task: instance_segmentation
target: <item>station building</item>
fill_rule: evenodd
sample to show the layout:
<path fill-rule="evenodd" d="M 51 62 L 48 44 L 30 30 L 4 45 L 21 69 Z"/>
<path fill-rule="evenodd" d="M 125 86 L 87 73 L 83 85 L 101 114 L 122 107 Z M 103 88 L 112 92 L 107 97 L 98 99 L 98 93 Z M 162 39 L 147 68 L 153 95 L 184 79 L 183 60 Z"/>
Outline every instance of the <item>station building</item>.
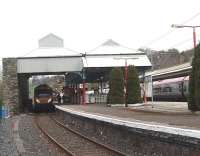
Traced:
<path fill-rule="evenodd" d="M 77 52 L 70 49 L 64 47 L 64 43 L 63 39 L 53 34 L 49 34 L 38 41 L 39 47 L 29 53 L 25 57 L 9 58 L 3 58 L 3 84 L 4 82 L 3 100 L 4 104 L 10 107 L 11 112 L 23 110 L 27 105 L 28 102 L 30 102 L 28 94 L 28 81 L 31 76 L 38 75 L 64 75 L 66 85 L 77 89 L 81 85 L 84 91 L 85 87 L 85 83 L 91 83 L 99 81 L 103 82 L 107 82 L 109 78 L 109 74 L 112 68 L 117 67 L 125 67 L 125 64 L 130 65 L 134 65 L 137 69 L 139 73 L 143 73 L 151 68 L 151 64 L 146 54 L 140 51 L 125 47 L 114 41 L 110 39 L 96 48 L 90 51 L 86 52 Z M 82 94 L 83 100 L 76 103 L 84 103 L 84 95 Z"/>

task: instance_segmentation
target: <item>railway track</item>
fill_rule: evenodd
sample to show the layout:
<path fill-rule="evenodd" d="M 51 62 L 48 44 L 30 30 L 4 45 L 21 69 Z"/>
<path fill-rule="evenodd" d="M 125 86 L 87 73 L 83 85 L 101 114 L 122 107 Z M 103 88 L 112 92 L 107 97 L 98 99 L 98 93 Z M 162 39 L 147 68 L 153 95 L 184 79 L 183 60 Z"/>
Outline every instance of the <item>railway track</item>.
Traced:
<path fill-rule="evenodd" d="M 75 156 L 124 156 L 126 155 L 122 153 L 109 147 L 95 141 L 67 127 L 52 117 L 51 117 L 47 115 L 37 115 L 35 118 L 36 124 L 41 131 L 57 146 L 64 151 L 66 155 Z"/>
<path fill-rule="evenodd" d="M 40 116 L 35 116 L 35 123 L 38 128 L 38 130 L 39 128 L 41 132 L 47 137 L 49 141 L 55 145 L 55 148 L 61 149 L 60 150 L 58 153 L 59 156 L 61 155 L 70 156 L 74 156 L 74 154 L 70 152 L 70 150 L 65 147 L 61 144 L 48 133 L 48 131 L 44 130 L 46 129 L 42 127 L 41 124 L 42 124 L 40 120 L 39 122 L 39 118 L 42 116 L 38 117 Z"/>

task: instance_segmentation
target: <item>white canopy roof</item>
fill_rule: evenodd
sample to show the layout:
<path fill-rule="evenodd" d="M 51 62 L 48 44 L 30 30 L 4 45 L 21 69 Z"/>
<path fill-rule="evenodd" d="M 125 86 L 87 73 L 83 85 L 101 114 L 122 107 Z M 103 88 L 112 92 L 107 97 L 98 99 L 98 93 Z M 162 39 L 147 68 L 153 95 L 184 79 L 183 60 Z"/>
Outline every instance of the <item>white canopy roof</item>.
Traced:
<path fill-rule="evenodd" d="M 120 67 L 125 66 L 125 60 L 127 60 L 127 65 L 142 66 L 151 66 L 151 64 L 146 54 L 145 53 L 138 50 L 131 49 L 123 46 L 116 42 L 111 39 L 110 39 L 98 47 L 86 53 L 86 55 L 83 59 L 84 67 Z"/>
<path fill-rule="evenodd" d="M 148 72 L 145 73 L 145 76 L 151 76 L 151 75 L 153 76 L 157 76 L 167 74 L 178 72 L 185 70 L 191 69 L 192 67 L 190 62 L 188 62 L 183 64 L 182 64 L 166 68 L 156 70 Z"/>
<path fill-rule="evenodd" d="M 63 39 L 51 33 L 41 38 L 38 42 L 39 48 L 35 49 L 23 56 L 24 57 L 54 57 L 71 56 L 83 56 L 80 53 L 67 48 L 64 48 L 64 43 Z"/>
<path fill-rule="evenodd" d="M 127 65 L 142 66 L 151 66 L 151 64 L 147 56 L 145 55 L 122 55 L 106 55 L 104 56 L 89 56 L 83 57 L 83 61 L 84 67 L 117 67 L 121 67 L 125 66 L 125 60 L 127 60 Z"/>
<path fill-rule="evenodd" d="M 104 43 L 96 48 L 86 53 L 89 54 L 132 54 L 143 53 L 143 52 L 133 49 L 125 47 L 116 42 L 111 39 L 110 39 Z"/>
<path fill-rule="evenodd" d="M 72 50 L 65 48 L 55 48 L 51 47 L 53 48 L 39 48 L 32 51 L 24 56 L 22 57 L 54 57 L 69 56 L 82 56 L 81 54 Z"/>
<path fill-rule="evenodd" d="M 49 72 L 59 72 L 80 71 L 84 68 L 95 67 L 121 67 L 125 66 L 125 60 L 127 60 L 127 65 L 134 65 L 138 67 L 150 67 L 151 64 L 146 54 L 140 51 L 128 48 L 121 45 L 112 40 L 107 41 L 100 46 L 93 50 L 86 53 L 85 55 L 75 51 L 62 47 L 63 40 L 52 34 L 50 34 L 43 38 L 39 42 L 39 48 L 32 51 L 28 53 L 24 56 L 18 58 L 18 73 L 26 73 Z M 48 45 L 50 47 L 44 47 Z"/>

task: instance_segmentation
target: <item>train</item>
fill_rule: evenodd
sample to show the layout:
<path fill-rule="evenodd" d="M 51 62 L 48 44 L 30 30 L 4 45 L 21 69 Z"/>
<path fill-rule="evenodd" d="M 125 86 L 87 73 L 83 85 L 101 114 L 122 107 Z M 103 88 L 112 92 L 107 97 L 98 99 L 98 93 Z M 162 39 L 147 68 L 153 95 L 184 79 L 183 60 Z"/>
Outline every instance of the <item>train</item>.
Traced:
<path fill-rule="evenodd" d="M 185 77 L 180 77 L 167 79 L 155 81 L 153 82 L 153 99 L 156 101 L 187 101 L 189 90 L 189 76 L 183 76 Z M 151 89 L 152 87 L 147 87 L 152 85 L 151 82 L 148 82 L 148 86 L 146 83 L 145 91 L 148 99 L 151 99 L 152 93 L 151 95 L 152 90 Z"/>
<path fill-rule="evenodd" d="M 35 111 L 41 111 L 45 110 L 49 111 L 53 111 L 55 110 L 55 106 L 53 104 L 53 91 L 51 87 L 46 84 L 41 84 L 43 85 L 40 85 L 34 88 L 34 95 L 32 101 L 32 109 Z"/>

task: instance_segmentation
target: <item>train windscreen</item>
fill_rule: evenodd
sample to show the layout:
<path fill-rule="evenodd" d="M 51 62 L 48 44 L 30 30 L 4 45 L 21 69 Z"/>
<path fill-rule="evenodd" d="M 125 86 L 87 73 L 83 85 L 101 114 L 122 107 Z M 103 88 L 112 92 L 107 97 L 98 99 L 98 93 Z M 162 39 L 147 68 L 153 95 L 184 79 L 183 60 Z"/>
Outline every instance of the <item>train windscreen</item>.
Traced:
<path fill-rule="evenodd" d="M 51 96 L 51 94 L 49 93 L 39 93 L 37 96 L 37 97 L 42 98 Z"/>

